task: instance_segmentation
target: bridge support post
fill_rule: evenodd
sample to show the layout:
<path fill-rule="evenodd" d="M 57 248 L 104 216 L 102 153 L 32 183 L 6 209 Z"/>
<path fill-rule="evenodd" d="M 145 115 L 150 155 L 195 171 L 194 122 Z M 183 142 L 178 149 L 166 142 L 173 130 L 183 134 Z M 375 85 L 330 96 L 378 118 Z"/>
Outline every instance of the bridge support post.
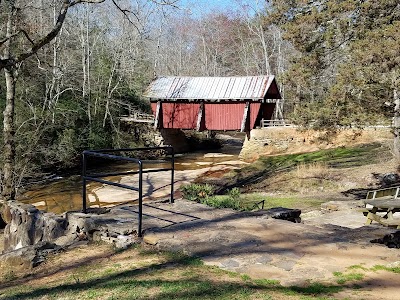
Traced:
<path fill-rule="evenodd" d="M 162 112 L 162 102 L 158 100 L 156 110 L 156 114 L 154 124 L 154 128 L 155 130 L 160 129 L 163 127 Z"/>
<path fill-rule="evenodd" d="M 198 131 L 202 131 L 200 130 L 204 129 L 204 102 L 201 102 L 200 105 L 197 119 L 196 130 Z"/>
<path fill-rule="evenodd" d="M 245 107 L 243 116 L 241 126 L 241 132 L 246 132 L 250 131 L 250 111 L 250 101 L 246 102 L 246 106 Z"/>

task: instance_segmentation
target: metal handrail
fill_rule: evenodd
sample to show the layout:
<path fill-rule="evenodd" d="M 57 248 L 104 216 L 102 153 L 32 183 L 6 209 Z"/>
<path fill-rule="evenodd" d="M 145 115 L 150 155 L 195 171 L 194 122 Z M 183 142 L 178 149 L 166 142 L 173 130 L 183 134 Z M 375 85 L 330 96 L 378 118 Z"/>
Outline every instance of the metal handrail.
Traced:
<path fill-rule="evenodd" d="M 265 203 L 266 200 L 264 200 L 266 199 L 262 200 L 254 204 L 252 208 L 253 209 L 258 208 L 256 209 L 260 210 L 260 206 L 259 206 L 261 203 L 261 208 L 263 211 Z"/>
<path fill-rule="evenodd" d="M 174 203 L 173 192 L 174 194 L 174 162 L 175 160 L 173 147 L 169 146 L 163 147 L 136 148 L 130 149 L 113 149 L 91 150 L 83 151 L 82 156 L 82 207 L 83 213 L 87 213 L 87 191 L 86 187 L 87 181 L 94 181 L 138 192 L 139 207 L 138 212 L 139 217 L 138 228 L 138 237 L 142 236 L 143 198 L 143 173 L 151 173 L 163 171 L 171 171 L 171 188 L 170 203 Z M 87 174 L 87 161 L 89 156 L 107 159 L 137 163 L 139 171 L 132 171 L 113 173 L 109 173 Z M 147 162 L 157 163 L 161 160 L 152 161 L 129 157 L 110 154 L 108 153 L 123 152 L 146 151 L 154 151 L 157 150 L 167 150 L 171 155 L 171 168 L 164 168 L 144 170 L 143 167 L 143 163 Z M 112 176 L 125 175 L 129 174 L 139 174 L 139 180 L 138 187 L 130 186 L 102 179 L 101 178 Z M 165 160 L 161 161 L 165 162 Z"/>

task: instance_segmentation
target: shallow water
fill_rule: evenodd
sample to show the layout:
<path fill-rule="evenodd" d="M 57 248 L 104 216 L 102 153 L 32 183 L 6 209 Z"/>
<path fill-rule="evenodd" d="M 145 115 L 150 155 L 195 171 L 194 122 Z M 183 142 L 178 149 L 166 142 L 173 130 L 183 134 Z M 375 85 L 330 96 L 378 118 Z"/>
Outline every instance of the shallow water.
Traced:
<path fill-rule="evenodd" d="M 62 213 L 67 211 L 82 210 L 82 181 L 80 175 L 75 175 L 65 178 L 60 178 L 54 181 L 33 187 L 28 191 L 22 194 L 18 200 L 22 202 L 32 204 L 41 210 L 56 213 Z M 206 167 L 216 166 L 222 163 L 233 161 L 237 161 L 240 150 L 240 147 L 224 147 L 218 152 L 197 152 L 175 155 L 175 171 L 197 170 Z M 107 170 L 103 167 L 96 172 L 123 172 L 138 169 L 134 164 L 124 164 L 118 163 L 112 166 L 108 166 Z M 87 186 L 87 191 L 88 195 L 96 195 L 95 191 L 101 188 L 103 184 L 95 182 L 90 182 Z M 144 164 L 144 169 L 149 168 L 159 168 L 170 167 L 170 163 L 166 164 Z M 96 200 L 91 204 L 97 206 L 102 206 L 108 204 L 95 196 Z M 116 182 L 120 182 L 123 176 L 112 176 L 104 179 Z M 115 205 L 119 201 L 113 201 Z"/>

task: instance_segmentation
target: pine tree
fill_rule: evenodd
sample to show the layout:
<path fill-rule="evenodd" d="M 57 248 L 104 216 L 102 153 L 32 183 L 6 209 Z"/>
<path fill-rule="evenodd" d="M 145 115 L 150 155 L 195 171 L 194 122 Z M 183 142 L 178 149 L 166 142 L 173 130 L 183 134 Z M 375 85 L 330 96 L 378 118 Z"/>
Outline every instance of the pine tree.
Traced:
<path fill-rule="evenodd" d="M 288 94 L 298 103 L 295 113 L 298 123 L 312 125 L 319 128 L 336 128 L 340 126 L 361 126 L 390 120 L 389 115 L 393 117 L 393 108 L 399 108 L 398 100 L 400 47 L 400 3 L 396 0 L 326 0 L 320 1 L 285 0 L 274 1 L 272 11 L 267 18 L 269 22 L 276 23 L 285 31 L 285 38 L 292 42 L 298 52 L 293 58 L 293 63 L 286 75 L 290 83 Z M 398 129 L 400 122 L 395 121 L 395 136 L 399 138 Z M 396 110 L 395 117 L 400 114 Z"/>

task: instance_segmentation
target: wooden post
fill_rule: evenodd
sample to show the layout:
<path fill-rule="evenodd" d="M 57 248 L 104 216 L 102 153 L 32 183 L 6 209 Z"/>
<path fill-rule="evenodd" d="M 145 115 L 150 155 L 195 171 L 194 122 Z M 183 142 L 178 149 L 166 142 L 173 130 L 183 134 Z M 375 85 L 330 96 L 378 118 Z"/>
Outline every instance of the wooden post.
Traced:
<path fill-rule="evenodd" d="M 157 104 L 156 111 L 156 115 L 154 123 L 154 129 L 156 130 L 160 128 L 162 128 L 162 105 L 161 101 L 158 101 Z"/>
<path fill-rule="evenodd" d="M 242 121 L 241 126 L 241 132 L 246 132 L 250 131 L 249 125 L 250 121 L 250 117 L 249 119 L 250 113 L 249 115 L 250 109 L 250 102 L 246 102 L 246 106 L 245 107 Z"/>
<path fill-rule="evenodd" d="M 393 126 L 394 142 L 393 151 L 394 155 L 398 162 L 399 160 L 400 162 L 400 96 L 396 87 L 393 91 L 394 111 Z"/>
<path fill-rule="evenodd" d="M 200 105 L 198 114 L 197 119 L 196 129 L 197 131 L 201 131 L 203 129 L 202 126 L 204 118 L 204 102 L 201 102 Z"/>

